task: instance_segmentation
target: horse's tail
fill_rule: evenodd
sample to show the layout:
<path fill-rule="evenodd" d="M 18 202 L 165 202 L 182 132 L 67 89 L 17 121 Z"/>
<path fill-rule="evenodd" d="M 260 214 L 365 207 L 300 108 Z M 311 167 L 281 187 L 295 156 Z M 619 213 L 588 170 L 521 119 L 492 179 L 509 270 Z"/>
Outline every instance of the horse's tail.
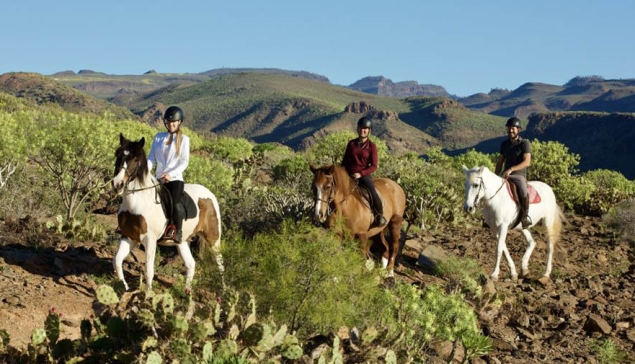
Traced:
<path fill-rule="evenodd" d="M 556 203 L 556 210 L 554 214 L 553 222 L 551 226 L 547 226 L 548 237 L 549 243 L 555 245 L 559 240 L 562 229 L 563 224 L 568 222 L 566 218 L 560 207 Z"/>

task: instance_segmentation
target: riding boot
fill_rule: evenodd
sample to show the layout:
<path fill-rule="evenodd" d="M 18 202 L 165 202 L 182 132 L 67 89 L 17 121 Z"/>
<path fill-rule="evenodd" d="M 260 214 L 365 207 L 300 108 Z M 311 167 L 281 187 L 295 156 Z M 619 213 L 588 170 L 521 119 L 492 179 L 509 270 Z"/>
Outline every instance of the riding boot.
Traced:
<path fill-rule="evenodd" d="M 525 229 L 531 226 L 532 222 L 529 216 L 528 217 L 529 202 L 527 194 L 526 196 L 519 196 L 521 220 L 522 225 L 523 229 Z"/>
<path fill-rule="evenodd" d="M 172 217 L 173 223 L 176 229 L 175 241 L 180 244 L 182 237 L 182 226 L 183 220 L 185 216 L 185 211 L 183 205 L 180 203 L 176 203 L 175 206 Z"/>
<path fill-rule="evenodd" d="M 383 208 L 381 200 L 378 198 L 374 200 L 375 209 L 374 207 L 375 212 L 374 225 L 378 227 L 382 227 L 386 226 L 388 222 L 387 221 L 383 215 Z"/>

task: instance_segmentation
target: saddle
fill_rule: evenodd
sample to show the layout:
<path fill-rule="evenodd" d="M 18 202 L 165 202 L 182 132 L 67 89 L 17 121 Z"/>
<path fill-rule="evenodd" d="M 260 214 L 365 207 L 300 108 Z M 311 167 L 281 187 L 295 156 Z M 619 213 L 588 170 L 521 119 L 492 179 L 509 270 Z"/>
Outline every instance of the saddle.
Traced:
<path fill-rule="evenodd" d="M 541 198 L 538 192 L 532 185 L 528 184 L 528 200 L 529 204 L 535 204 L 541 202 Z M 510 181 L 505 181 L 507 188 L 511 198 L 519 205 L 519 201 L 517 187 L 515 184 L 508 182 Z"/>
<path fill-rule="evenodd" d="M 174 207 L 172 199 L 170 194 L 168 190 L 164 186 L 158 191 L 161 199 L 161 203 L 164 215 L 167 219 L 171 220 L 172 212 Z M 181 197 L 180 201 L 175 202 L 182 204 L 185 208 L 185 213 L 184 220 L 191 218 L 196 217 L 197 213 L 197 208 L 195 203 L 191 196 L 184 191 Z"/>
<path fill-rule="evenodd" d="M 370 209 L 374 217 L 375 213 L 375 212 L 372 207 L 374 204 L 373 200 L 372 195 L 369 190 L 365 185 L 363 185 L 356 183 L 356 186 L 361 196 L 365 206 L 369 209 Z M 378 196 L 381 198 L 379 191 L 377 191 Z"/>

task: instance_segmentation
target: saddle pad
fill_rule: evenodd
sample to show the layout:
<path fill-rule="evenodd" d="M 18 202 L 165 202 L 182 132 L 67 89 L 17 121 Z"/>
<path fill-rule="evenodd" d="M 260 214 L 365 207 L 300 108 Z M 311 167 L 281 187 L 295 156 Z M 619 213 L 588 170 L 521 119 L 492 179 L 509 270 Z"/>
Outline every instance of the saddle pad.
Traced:
<path fill-rule="evenodd" d="M 528 194 L 529 204 L 534 204 L 539 203 L 541 202 L 541 198 L 537 190 L 530 184 L 528 184 Z M 508 180 L 506 183 L 507 189 L 511 198 L 516 202 L 518 202 L 517 196 L 515 196 L 512 190 L 511 184 Z"/>

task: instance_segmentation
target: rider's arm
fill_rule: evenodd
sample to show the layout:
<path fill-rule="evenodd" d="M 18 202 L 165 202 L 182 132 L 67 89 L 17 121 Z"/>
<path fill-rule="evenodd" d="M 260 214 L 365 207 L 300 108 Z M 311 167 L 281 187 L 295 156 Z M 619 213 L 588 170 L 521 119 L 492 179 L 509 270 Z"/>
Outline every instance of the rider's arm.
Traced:
<path fill-rule="evenodd" d="M 495 169 L 495 174 L 499 176 L 502 169 L 504 164 L 505 158 L 503 154 L 499 154 Z"/>
<path fill-rule="evenodd" d="M 150 152 L 149 153 L 147 158 L 148 166 L 148 170 L 151 171 L 153 167 L 156 163 L 156 155 L 158 147 L 161 143 L 157 140 L 161 139 L 157 136 L 153 137 L 153 141 Z"/>
<path fill-rule="evenodd" d="M 362 176 L 370 175 L 371 174 L 375 172 L 378 166 L 378 154 L 377 149 L 375 144 L 370 144 L 370 161 L 369 165 L 360 172 Z"/>

